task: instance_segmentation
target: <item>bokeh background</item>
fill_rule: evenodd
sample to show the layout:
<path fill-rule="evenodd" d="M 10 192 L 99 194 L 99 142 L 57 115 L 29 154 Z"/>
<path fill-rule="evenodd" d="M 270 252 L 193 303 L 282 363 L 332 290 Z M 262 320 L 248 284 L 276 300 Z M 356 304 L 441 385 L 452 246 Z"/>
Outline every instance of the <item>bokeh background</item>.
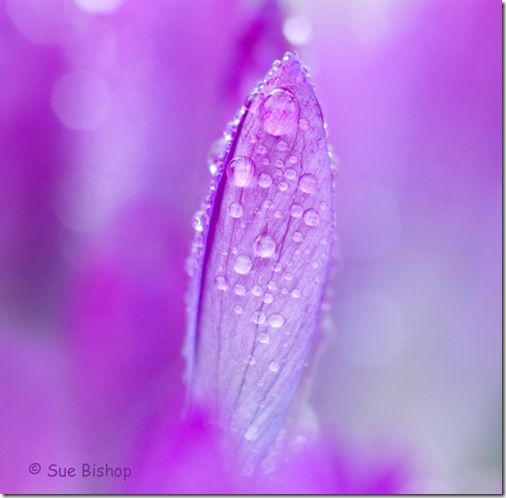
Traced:
<path fill-rule="evenodd" d="M 308 1 L 184 0 L 0 0 L 0 382 L 0 483 L 2 492 L 108 492 L 188 490 L 210 465 L 191 444 L 181 447 L 180 412 L 183 396 L 181 345 L 184 337 L 185 260 L 192 240 L 192 217 L 209 183 L 208 150 L 259 78 L 286 49 L 295 49 L 311 70 L 340 166 L 337 199 L 341 262 L 334 286 L 330 328 L 315 380 L 312 402 L 325 440 L 361 469 L 356 479 L 366 481 L 372 468 L 393 460 L 400 492 L 499 492 L 501 484 L 501 178 L 501 1 L 495 0 L 317 0 Z M 130 465 L 136 474 L 132 481 L 52 478 L 29 475 L 29 463 L 72 465 L 85 461 Z M 175 477 L 159 456 L 167 447 L 189 465 Z"/>

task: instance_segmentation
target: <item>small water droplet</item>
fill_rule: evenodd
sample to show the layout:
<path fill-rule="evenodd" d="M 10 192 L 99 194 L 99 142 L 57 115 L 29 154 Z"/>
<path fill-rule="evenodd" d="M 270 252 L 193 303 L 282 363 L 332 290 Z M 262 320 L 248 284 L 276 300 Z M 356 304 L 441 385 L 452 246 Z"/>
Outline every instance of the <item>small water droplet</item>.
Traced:
<path fill-rule="evenodd" d="M 320 209 L 323 211 L 328 209 L 328 205 L 325 201 L 321 201 L 320 205 Z"/>
<path fill-rule="evenodd" d="M 273 271 L 276 272 L 280 272 L 282 269 L 282 265 L 278 262 L 276 262 L 273 266 Z"/>
<path fill-rule="evenodd" d="M 246 255 L 239 255 L 236 259 L 233 267 L 235 271 L 239 274 L 246 274 L 250 271 L 252 266 L 252 262 L 250 257 Z"/>
<path fill-rule="evenodd" d="M 263 188 L 267 188 L 271 186 L 272 184 L 272 178 L 268 173 L 262 172 L 259 176 L 258 181 L 258 185 Z"/>
<path fill-rule="evenodd" d="M 267 153 L 267 149 L 265 145 L 261 144 L 258 144 L 255 150 L 258 155 L 264 155 Z"/>
<path fill-rule="evenodd" d="M 265 333 L 260 333 L 258 337 L 258 342 L 260 342 L 262 344 L 269 344 L 270 342 L 270 338 L 269 334 Z"/>
<path fill-rule="evenodd" d="M 291 205 L 290 212 L 291 216 L 295 218 L 301 218 L 303 214 L 303 207 L 299 204 L 296 203 Z"/>
<path fill-rule="evenodd" d="M 228 289 L 228 285 L 227 281 L 225 277 L 221 275 L 215 277 L 215 285 L 218 290 L 224 291 Z"/>
<path fill-rule="evenodd" d="M 300 298 L 301 296 L 301 291 L 299 289 L 295 288 L 291 291 L 291 296 L 296 299 Z"/>
<path fill-rule="evenodd" d="M 314 209 L 309 209 L 305 211 L 304 216 L 304 221 L 307 226 L 314 227 L 318 225 L 320 220 L 320 216 L 318 212 Z"/>
<path fill-rule="evenodd" d="M 244 438 L 249 441 L 253 441 L 257 439 L 259 435 L 258 430 L 255 426 L 251 425 L 247 430 L 244 435 Z"/>
<path fill-rule="evenodd" d="M 228 210 L 228 212 L 231 217 L 236 219 L 241 217 L 243 213 L 243 209 L 241 204 L 235 201 L 234 201 L 229 205 Z"/>
<path fill-rule="evenodd" d="M 200 232 L 204 231 L 204 221 L 203 219 L 204 215 L 202 211 L 198 211 L 194 216 L 192 224 L 195 231 Z"/>
<path fill-rule="evenodd" d="M 284 167 L 284 163 L 281 159 L 277 159 L 275 162 L 275 166 L 278 168 L 282 168 Z"/>
<path fill-rule="evenodd" d="M 259 296 L 261 295 L 263 291 L 262 287 L 257 284 L 256 284 L 252 286 L 251 290 L 251 294 L 255 296 Z"/>
<path fill-rule="evenodd" d="M 268 158 L 264 158 L 261 160 L 261 164 L 264 166 L 268 166 L 270 163 L 269 159 Z"/>
<path fill-rule="evenodd" d="M 256 364 L 256 360 L 254 356 L 252 355 L 250 355 L 246 358 L 246 362 L 247 364 L 252 366 Z"/>
<path fill-rule="evenodd" d="M 284 141 L 280 141 L 277 146 L 278 150 L 282 152 L 286 151 L 288 148 L 288 144 Z"/>
<path fill-rule="evenodd" d="M 273 205 L 274 205 L 272 200 L 268 199 L 267 199 L 262 203 L 262 207 L 267 210 L 272 209 Z"/>
<path fill-rule="evenodd" d="M 292 180 L 296 178 L 296 173 L 295 169 L 291 168 L 287 168 L 285 172 L 285 178 L 289 180 Z"/>
<path fill-rule="evenodd" d="M 234 312 L 237 314 L 242 314 L 244 310 L 242 306 L 238 305 L 237 304 L 234 308 Z"/>
<path fill-rule="evenodd" d="M 266 319 L 266 317 L 264 313 L 260 311 L 256 311 L 258 312 L 254 312 L 252 318 L 253 323 L 261 325 L 261 324 L 265 323 Z"/>
<path fill-rule="evenodd" d="M 297 156 L 293 155 L 289 157 L 288 161 L 290 164 L 295 165 L 298 161 L 298 160 Z"/>
<path fill-rule="evenodd" d="M 281 293 L 281 294 L 286 295 L 288 294 L 288 289 L 286 288 L 282 288 Z"/>
<path fill-rule="evenodd" d="M 268 369 L 273 373 L 277 373 L 279 370 L 280 366 L 278 362 L 277 361 L 273 361 L 269 363 Z"/>
<path fill-rule="evenodd" d="M 315 261 L 315 262 L 312 263 L 312 268 L 316 270 L 317 269 L 318 269 L 320 265 L 319 264 L 319 263 Z"/>
<path fill-rule="evenodd" d="M 275 281 L 272 280 L 268 282 L 267 287 L 267 288 L 273 292 L 276 292 L 278 289 L 278 287 Z"/>
<path fill-rule="evenodd" d="M 278 313 L 273 313 L 275 314 L 271 314 L 268 318 L 269 325 L 273 328 L 281 328 L 283 325 L 285 321 L 283 316 L 282 315 Z"/>
<path fill-rule="evenodd" d="M 274 296 L 270 293 L 266 293 L 263 298 L 263 302 L 266 304 L 271 304 L 274 300 Z"/>
<path fill-rule="evenodd" d="M 244 285 L 240 284 L 236 284 L 234 287 L 234 293 L 239 296 L 244 296 L 246 293 L 246 289 Z"/>
<path fill-rule="evenodd" d="M 299 185 L 299 189 L 303 191 L 305 193 L 311 194 L 315 192 L 317 188 L 318 184 L 316 179 L 313 175 L 309 174 L 305 174 L 307 175 L 303 175 L 300 179 Z"/>
<path fill-rule="evenodd" d="M 283 181 L 278 184 L 278 189 L 283 192 L 285 192 L 288 188 L 289 187 L 287 183 Z"/>
<path fill-rule="evenodd" d="M 297 102 L 294 96 L 288 91 L 281 89 L 275 89 L 264 100 L 261 107 L 261 115 L 263 122 L 263 127 L 266 132 L 274 136 L 278 136 L 292 132 L 297 127 L 299 111 Z"/>
<path fill-rule="evenodd" d="M 293 241 L 297 242 L 301 242 L 304 238 L 303 234 L 299 231 L 295 231 L 292 237 Z"/>
<path fill-rule="evenodd" d="M 232 179 L 236 187 L 246 187 L 251 184 L 251 182 L 255 173 L 255 166 L 252 160 L 246 157 L 238 156 L 228 163 L 227 174 Z"/>
<path fill-rule="evenodd" d="M 302 117 L 299 121 L 299 128 L 304 131 L 306 131 L 308 128 L 309 130 L 309 122 L 307 119 L 303 118 Z"/>
<path fill-rule="evenodd" d="M 278 219 L 282 218 L 282 212 L 280 210 L 276 210 L 274 213 L 274 217 Z"/>
<path fill-rule="evenodd" d="M 254 243 L 253 249 L 256 256 L 263 258 L 270 258 L 275 252 L 276 248 L 276 244 L 272 237 L 266 234 L 262 234 L 257 237 Z"/>
<path fill-rule="evenodd" d="M 287 281 L 289 281 L 293 280 L 294 277 L 293 274 L 289 273 L 285 273 L 287 274 L 284 274 L 283 278 Z"/>

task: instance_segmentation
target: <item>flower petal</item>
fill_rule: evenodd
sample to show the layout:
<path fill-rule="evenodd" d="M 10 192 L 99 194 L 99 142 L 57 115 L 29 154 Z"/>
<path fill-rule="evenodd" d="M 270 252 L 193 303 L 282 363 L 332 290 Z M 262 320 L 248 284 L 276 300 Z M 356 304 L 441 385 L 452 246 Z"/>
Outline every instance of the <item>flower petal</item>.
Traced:
<path fill-rule="evenodd" d="M 211 409 L 239 458 L 240 466 L 248 473 L 269 460 L 274 447 L 281 438 L 283 426 L 314 343 L 330 263 L 333 227 L 333 173 L 331 169 L 322 113 L 309 78 L 296 55 L 290 53 L 275 64 L 265 79 L 250 97 L 228 133 L 230 139 L 206 204 L 195 222 L 197 236 L 194 248 L 193 278 L 189 304 L 190 321 L 187 347 L 188 369 L 192 402 Z"/>

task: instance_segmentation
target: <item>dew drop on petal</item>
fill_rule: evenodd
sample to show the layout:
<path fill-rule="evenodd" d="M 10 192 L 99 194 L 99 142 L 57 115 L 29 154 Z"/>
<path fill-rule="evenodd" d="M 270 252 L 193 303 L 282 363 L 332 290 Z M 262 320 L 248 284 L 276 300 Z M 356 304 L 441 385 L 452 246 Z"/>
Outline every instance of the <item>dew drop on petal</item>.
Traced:
<path fill-rule="evenodd" d="M 284 322 L 285 321 L 283 316 L 282 315 L 278 313 L 273 313 L 275 314 L 271 314 L 268 318 L 268 321 L 271 327 L 274 328 L 280 328 L 283 326 Z"/>
<path fill-rule="evenodd" d="M 253 323 L 261 325 L 261 324 L 265 323 L 266 319 L 266 317 L 264 313 L 260 311 L 256 311 L 258 312 L 254 312 L 252 318 Z"/>
<path fill-rule="evenodd" d="M 233 218 L 237 218 L 236 219 L 241 217 L 243 213 L 243 209 L 241 204 L 235 201 L 233 201 L 229 206 L 228 211 L 229 215 Z"/>
<path fill-rule="evenodd" d="M 239 274 L 246 274 L 250 271 L 252 266 L 252 262 L 250 257 L 246 255 L 239 255 L 236 259 L 234 263 L 233 269 Z"/>
<path fill-rule="evenodd" d="M 269 134 L 275 136 L 280 136 L 292 132 L 297 126 L 299 115 L 299 111 L 297 102 L 293 94 L 286 90 L 280 89 L 275 89 L 265 99 L 262 104 L 260 113 L 264 130 Z"/>
<path fill-rule="evenodd" d="M 294 242 L 301 242 L 304 238 L 303 234 L 299 231 L 295 231 L 293 234 L 292 238 Z"/>
<path fill-rule="evenodd" d="M 255 150 L 258 155 L 264 155 L 267 153 L 267 149 L 265 145 L 261 144 L 258 144 Z"/>
<path fill-rule="evenodd" d="M 260 333 L 258 337 L 258 342 L 260 342 L 262 344 L 269 344 L 270 342 L 270 338 L 269 334 L 265 333 Z"/>
<path fill-rule="evenodd" d="M 296 171 L 292 168 L 288 168 L 285 172 L 285 178 L 289 180 L 291 180 L 295 179 L 296 175 Z"/>
<path fill-rule="evenodd" d="M 278 188 L 281 192 L 285 192 L 288 188 L 288 184 L 285 182 L 283 181 L 278 184 Z"/>
<path fill-rule="evenodd" d="M 255 296 L 259 296 L 261 295 L 263 290 L 262 287 L 257 284 L 256 284 L 252 286 L 251 290 L 251 294 Z"/>
<path fill-rule="evenodd" d="M 240 187 L 246 187 L 250 185 L 252 180 L 255 173 L 255 166 L 252 160 L 246 157 L 240 156 L 235 158 L 230 161 L 228 165 L 227 172 L 228 176 L 233 179 L 235 186 Z"/>
<path fill-rule="evenodd" d="M 253 441 L 257 439 L 259 435 L 258 433 L 258 429 L 254 426 L 252 424 L 247 430 L 244 435 L 244 438 L 249 441 Z"/>
<path fill-rule="evenodd" d="M 299 128 L 304 131 L 306 131 L 308 128 L 309 130 L 309 122 L 307 119 L 303 118 L 299 120 Z"/>
<path fill-rule="evenodd" d="M 319 212 L 312 208 L 307 210 L 304 213 L 304 221 L 307 226 L 314 227 L 318 225 L 320 220 L 320 217 Z"/>
<path fill-rule="evenodd" d="M 293 155 L 289 157 L 288 162 L 293 165 L 295 165 L 298 161 L 298 157 Z"/>
<path fill-rule="evenodd" d="M 267 173 L 264 172 L 259 175 L 258 181 L 258 185 L 263 188 L 267 188 L 271 186 L 272 182 L 272 177 Z"/>
<path fill-rule="evenodd" d="M 221 275 L 217 275 L 215 279 L 215 285 L 218 290 L 224 291 L 228 289 L 228 285 L 227 281 L 225 277 Z"/>
<path fill-rule="evenodd" d="M 316 191 L 318 184 L 316 179 L 313 175 L 309 174 L 307 174 L 302 176 L 299 183 L 299 187 L 302 192 L 310 194 L 314 193 Z"/>
<path fill-rule="evenodd" d="M 263 298 L 263 302 L 266 304 L 271 304 L 274 300 L 274 296 L 270 293 L 266 293 Z"/>
<path fill-rule="evenodd" d="M 290 215 L 295 218 L 301 218 L 303 214 L 303 207 L 299 204 L 296 203 L 292 205 L 290 209 Z"/>
<path fill-rule="evenodd" d="M 278 362 L 276 361 L 271 361 L 268 367 L 269 371 L 273 373 L 277 373 L 279 370 L 280 366 Z"/>
<path fill-rule="evenodd" d="M 244 296 L 246 293 L 246 289 L 244 285 L 240 284 L 236 284 L 234 287 L 234 293 L 239 296 Z"/>
<path fill-rule="evenodd" d="M 256 360 L 254 356 L 252 355 L 250 355 L 246 358 L 246 362 L 247 364 L 252 366 L 256 364 Z"/>
<path fill-rule="evenodd" d="M 282 152 L 286 151 L 288 148 L 288 144 L 284 141 L 280 141 L 277 146 L 278 150 Z"/>
<path fill-rule="evenodd" d="M 202 232 L 204 229 L 203 213 L 202 211 L 198 211 L 194 216 L 192 224 L 195 231 L 200 232 Z"/>
<path fill-rule="evenodd" d="M 270 258 L 274 253 L 276 249 L 276 244 L 272 237 L 266 234 L 262 234 L 257 237 L 254 243 L 253 249 L 256 256 L 263 258 Z"/>
<path fill-rule="evenodd" d="M 300 298 L 301 296 L 301 291 L 299 289 L 295 288 L 291 291 L 291 296 L 296 299 Z"/>

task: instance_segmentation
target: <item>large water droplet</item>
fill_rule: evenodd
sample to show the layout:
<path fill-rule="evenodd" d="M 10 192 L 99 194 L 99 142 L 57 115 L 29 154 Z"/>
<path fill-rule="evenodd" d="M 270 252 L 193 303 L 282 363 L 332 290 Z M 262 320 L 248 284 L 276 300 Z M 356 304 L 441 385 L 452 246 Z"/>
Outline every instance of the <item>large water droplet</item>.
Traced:
<path fill-rule="evenodd" d="M 272 182 L 272 177 L 267 173 L 264 172 L 259 175 L 258 181 L 258 185 L 263 188 L 267 188 L 271 186 Z"/>
<path fill-rule="evenodd" d="M 315 192 L 317 188 L 318 184 L 316 179 L 313 175 L 309 174 L 306 174 L 301 177 L 299 184 L 299 188 L 305 193 L 311 194 Z"/>
<path fill-rule="evenodd" d="M 252 160 L 246 157 L 240 156 L 230 161 L 228 165 L 227 172 L 228 176 L 233 179 L 234 184 L 238 187 L 246 187 L 251 184 L 251 182 L 255 173 L 255 166 Z"/>
<path fill-rule="evenodd" d="M 263 122 L 263 127 L 266 132 L 274 136 L 280 136 L 291 132 L 297 127 L 299 111 L 297 102 L 293 94 L 288 91 L 281 89 L 276 89 L 269 94 L 263 102 L 261 109 L 261 115 Z"/>
<path fill-rule="evenodd" d="M 246 255 L 239 255 L 236 259 L 233 267 L 235 271 L 239 274 L 247 274 L 251 269 L 252 265 L 252 261 L 250 257 Z"/>
<path fill-rule="evenodd" d="M 241 204 L 235 201 L 233 201 L 229 206 L 228 211 L 229 215 L 233 218 L 237 218 L 236 219 L 241 217 L 243 213 L 243 209 Z"/>
<path fill-rule="evenodd" d="M 275 242 L 271 236 L 266 234 L 262 234 L 255 239 L 254 246 L 254 251 L 255 255 L 264 258 L 270 258 L 274 253 L 276 249 L 276 245 Z"/>
<path fill-rule="evenodd" d="M 283 326 L 284 322 L 285 321 L 283 316 L 282 315 L 278 313 L 274 313 L 269 316 L 268 321 L 271 327 L 274 328 L 280 328 Z"/>
<path fill-rule="evenodd" d="M 301 218 L 303 214 L 303 207 L 299 204 L 296 203 L 291 206 L 290 211 L 291 216 L 295 218 Z"/>
<path fill-rule="evenodd" d="M 304 221 L 307 226 L 314 227 L 318 225 L 320 220 L 320 217 L 319 212 L 314 209 L 309 209 L 305 211 L 304 216 Z"/>

